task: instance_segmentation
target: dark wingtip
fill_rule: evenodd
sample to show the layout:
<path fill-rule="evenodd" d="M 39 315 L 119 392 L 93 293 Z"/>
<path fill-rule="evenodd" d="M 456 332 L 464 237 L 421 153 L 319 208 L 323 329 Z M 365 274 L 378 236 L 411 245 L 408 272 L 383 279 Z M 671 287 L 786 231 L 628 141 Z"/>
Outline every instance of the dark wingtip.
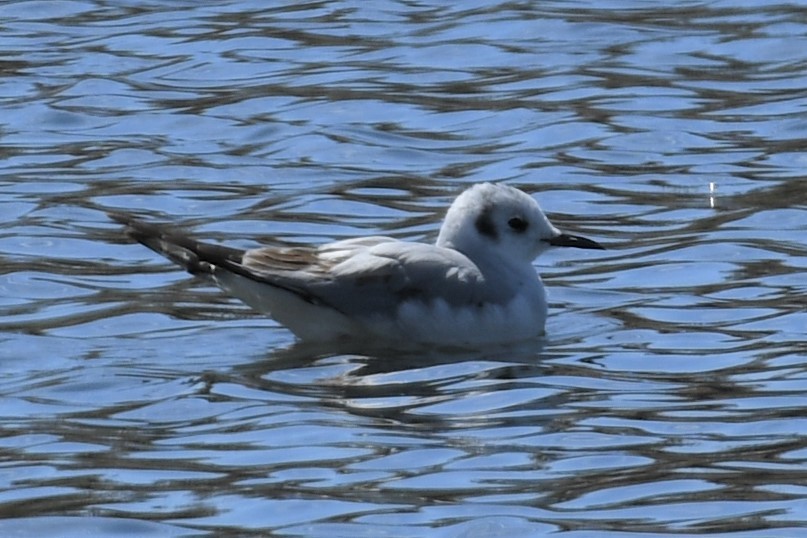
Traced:
<path fill-rule="evenodd" d="M 229 268 L 241 264 L 244 250 L 200 242 L 186 235 L 172 230 L 170 225 L 149 223 L 145 222 L 130 214 L 119 212 L 108 212 L 108 216 L 113 220 L 125 226 L 126 235 L 154 251 L 166 257 L 192 274 L 205 274 L 212 273 L 215 266 L 223 266 Z"/>
<path fill-rule="evenodd" d="M 126 213 L 114 211 L 107 211 L 107 215 L 110 219 L 122 224 L 126 225 L 135 218 L 131 215 Z"/>
<path fill-rule="evenodd" d="M 147 223 L 130 214 L 119 212 L 110 212 L 106 212 L 110 219 L 125 226 L 124 232 L 130 237 L 142 243 L 144 239 L 153 238 L 161 238 L 164 234 L 164 228 L 160 225 Z"/>
<path fill-rule="evenodd" d="M 173 232 L 166 225 L 149 223 L 140 220 L 136 217 L 128 213 L 109 211 L 108 215 L 111 219 L 125 226 L 124 230 L 127 236 L 154 251 L 166 257 L 192 274 L 207 273 L 211 271 L 209 264 L 202 263 L 198 251 L 200 244 L 186 236 Z"/>

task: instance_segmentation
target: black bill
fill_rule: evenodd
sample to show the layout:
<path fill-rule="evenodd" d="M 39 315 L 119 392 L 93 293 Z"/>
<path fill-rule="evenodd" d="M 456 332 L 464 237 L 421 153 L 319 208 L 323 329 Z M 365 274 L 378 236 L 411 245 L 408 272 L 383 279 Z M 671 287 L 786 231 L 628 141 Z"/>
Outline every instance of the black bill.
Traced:
<path fill-rule="evenodd" d="M 603 246 L 594 241 L 584 237 L 567 234 L 561 234 L 550 239 L 546 240 L 549 244 L 555 246 L 572 247 L 588 249 L 593 249 L 606 250 Z"/>

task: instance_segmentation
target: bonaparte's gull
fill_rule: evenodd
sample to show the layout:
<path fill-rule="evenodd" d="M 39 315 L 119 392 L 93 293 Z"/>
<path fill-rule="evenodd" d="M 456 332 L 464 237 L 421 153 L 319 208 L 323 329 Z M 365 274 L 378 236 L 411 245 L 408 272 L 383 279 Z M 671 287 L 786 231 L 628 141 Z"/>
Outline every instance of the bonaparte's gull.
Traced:
<path fill-rule="evenodd" d="M 531 262 L 549 246 L 567 246 L 590 249 L 604 249 L 601 245 L 583 237 L 562 233 L 550 223 L 535 200 L 522 191 L 502 184 L 482 183 L 468 188 L 450 205 L 435 245 L 402 241 L 387 237 L 362 237 L 338 241 L 313 248 L 306 247 L 238 249 L 201 242 L 166 229 L 163 225 L 148 224 L 119 213 L 110 216 L 126 225 L 129 236 L 187 269 L 191 273 L 211 276 L 219 286 L 260 312 L 267 313 L 303 340 L 326 341 L 341 339 L 381 339 L 422 344 L 471 345 L 516 342 L 543 335 L 547 311 L 545 289 Z"/>

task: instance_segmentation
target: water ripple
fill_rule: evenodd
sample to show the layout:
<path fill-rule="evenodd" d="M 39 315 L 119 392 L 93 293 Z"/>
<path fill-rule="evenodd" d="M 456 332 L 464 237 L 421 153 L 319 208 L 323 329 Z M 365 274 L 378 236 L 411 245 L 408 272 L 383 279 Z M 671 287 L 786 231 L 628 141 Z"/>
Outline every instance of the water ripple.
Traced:
<path fill-rule="evenodd" d="M 657 5 L 646 2 L 463 3 L 345 2 L 102 3 L 90 1 L 26 2 L 0 6 L 4 27 L 0 82 L 4 175 L 0 182 L 0 446 L 7 458 L 0 477 L 0 533 L 27 536 L 66 534 L 133 535 L 444 536 L 539 536 L 562 532 L 570 538 L 707 534 L 735 538 L 803 535 L 805 524 L 805 291 L 807 200 L 802 189 L 806 26 L 799 5 L 760 5 L 728 0 Z M 446 205 L 464 185 L 483 180 L 507 181 L 535 194 L 559 226 L 600 240 L 609 250 L 586 253 L 550 252 L 536 263 L 551 293 L 547 340 L 528 346 L 462 353 L 450 350 L 333 349 L 294 343 L 288 331 L 124 239 L 105 211 L 127 209 L 229 244 L 309 244 L 370 233 L 433 241 Z"/>

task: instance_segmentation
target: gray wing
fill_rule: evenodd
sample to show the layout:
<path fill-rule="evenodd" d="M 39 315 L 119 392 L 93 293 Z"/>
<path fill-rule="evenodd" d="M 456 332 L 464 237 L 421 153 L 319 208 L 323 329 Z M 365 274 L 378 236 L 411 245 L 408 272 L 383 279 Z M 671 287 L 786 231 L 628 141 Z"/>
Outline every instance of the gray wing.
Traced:
<path fill-rule="evenodd" d="M 357 238 L 329 244 L 318 248 L 264 248 L 245 250 L 203 243 L 158 224 L 145 223 L 124 214 L 109 214 L 112 218 L 126 225 L 128 234 L 139 242 L 164 255 L 193 274 L 206 274 L 216 278 L 219 271 L 225 271 L 250 280 L 286 290 L 313 304 L 325 305 L 350 316 L 392 313 L 402 302 L 442 300 L 451 305 L 476 304 L 482 302 L 504 302 L 512 296 L 515 290 L 488 282 L 477 266 L 460 252 L 427 244 L 405 242 L 386 237 Z"/>
<path fill-rule="evenodd" d="M 315 251 L 301 251 L 294 253 L 300 260 L 292 262 L 286 257 L 278 258 L 279 251 L 272 249 L 259 249 L 248 251 L 243 258 L 243 267 L 252 279 L 295 291 L 310 301 L 327 305 L 349 316 L 356 316 L 391 313 L 404 301 L 428 302 L 438 299 L 455 306 L 495 300 L 504 303 L 510 296 L 492 288 L 476 265 L 458 251 L 430 245 L 398 241 L 387 238 L 365 238 L 332 244 Z M 298 263 L 297 269 L 290 270 L 292 263 Z"/>

